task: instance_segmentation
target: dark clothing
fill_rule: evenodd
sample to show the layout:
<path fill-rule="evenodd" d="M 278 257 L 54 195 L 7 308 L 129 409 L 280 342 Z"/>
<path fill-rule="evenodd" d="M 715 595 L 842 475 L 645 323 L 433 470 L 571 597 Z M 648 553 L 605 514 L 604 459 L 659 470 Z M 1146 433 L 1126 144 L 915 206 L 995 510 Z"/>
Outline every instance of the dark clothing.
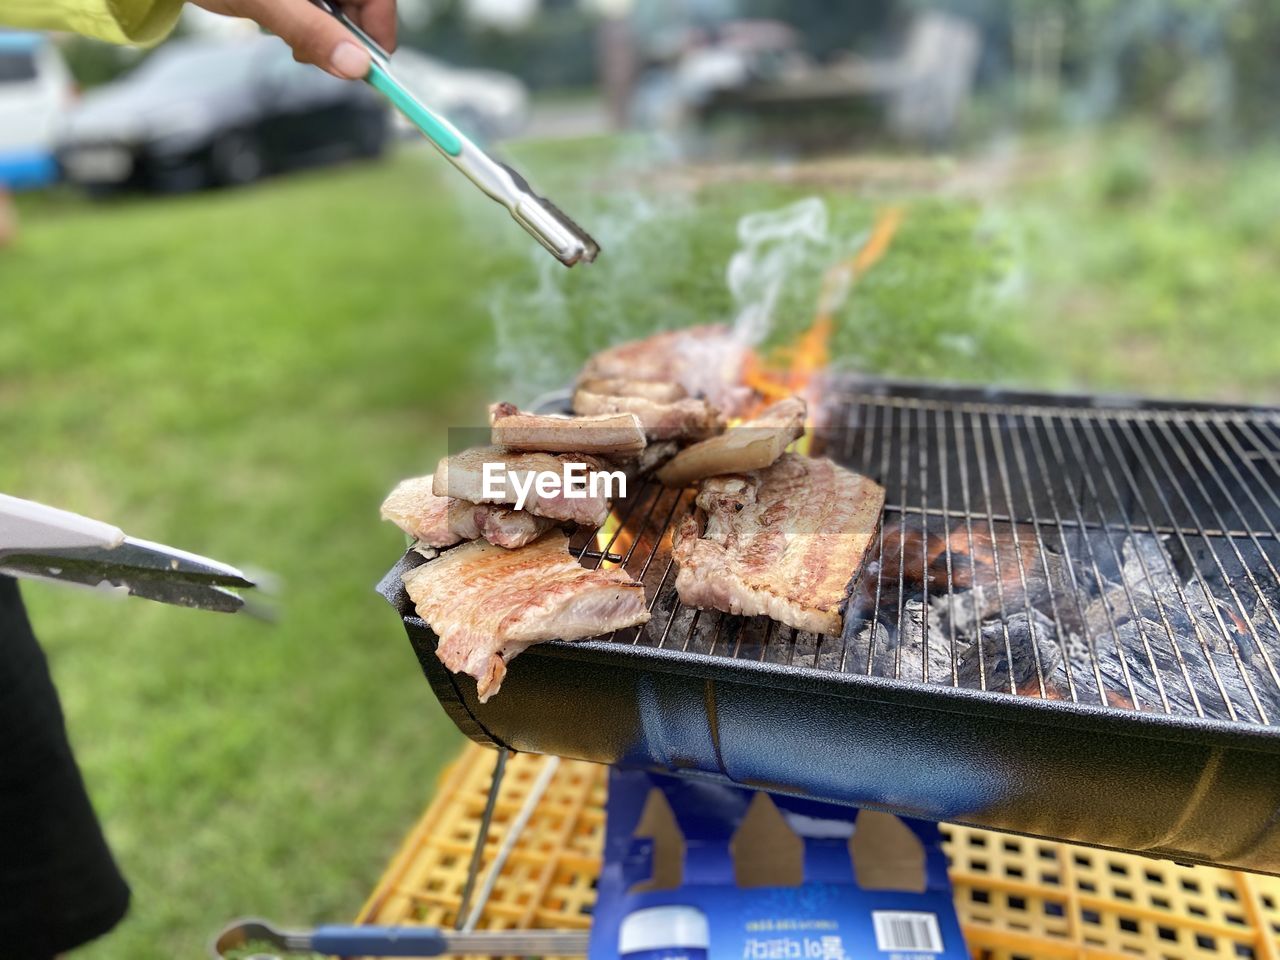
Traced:
<path fill-rule="evenodd" d="M 0 575 L 0 958 L 7 960 L 46 960 L 107 932 L 124 916 L 130 893 L 108 849 L 68 743 L 61 709 L 44 657 L 34 638 L 15 581 Z"/>

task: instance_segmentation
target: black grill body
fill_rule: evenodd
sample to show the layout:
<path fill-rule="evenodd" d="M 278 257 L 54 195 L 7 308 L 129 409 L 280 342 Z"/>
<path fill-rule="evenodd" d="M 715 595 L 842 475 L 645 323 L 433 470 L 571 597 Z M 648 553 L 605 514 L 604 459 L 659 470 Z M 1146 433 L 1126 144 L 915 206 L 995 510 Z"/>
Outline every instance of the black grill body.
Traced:
<path fill-rule="evenodd" d="M 809 636 L 768 621 L 688 610 L 676 598 L 667 531 L 690 506 L 690 494 L 645 487 L 617 506 L 608 535 L 579 534 L 584 563 L 622 565 L 645 584 L 653 615 L 647 627 L 589 641 L 535 645 L 514 662 L 497 697 L 481 706 L 472 679 L 449 675 L 434 656 L 436 638 L 411 608 L 398 574 L 422 560 L 410 552 L 379 587 L 399 611 L 427 678 L 455 724 L 476 741 L 510 748 L 689 775 L 929 818 L 1194 862 L 1280 874 L 1280 533 L 1280 411 L 1048 395 L 850 379 L 830 383 L 816 450 L 882 482 L 888 501 L 872 559 L 853 591 L 842 637 Z"/>

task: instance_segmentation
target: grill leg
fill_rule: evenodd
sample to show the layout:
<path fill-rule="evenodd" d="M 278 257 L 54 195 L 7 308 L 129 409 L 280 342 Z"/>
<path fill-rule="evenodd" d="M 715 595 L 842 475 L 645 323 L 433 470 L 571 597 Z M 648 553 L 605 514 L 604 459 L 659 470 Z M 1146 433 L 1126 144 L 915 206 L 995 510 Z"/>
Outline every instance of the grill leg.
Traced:
<path fill-rule="evenodd" d="M 470 861 L 455 923 L 455 928 L 462 931 L 470 912 L 470 905 L 482 861 L 484 849 L 502 783 L 507 761 L 510 751 L 501 747 L 498 751 L 486 804 L 483 811 Z"/>

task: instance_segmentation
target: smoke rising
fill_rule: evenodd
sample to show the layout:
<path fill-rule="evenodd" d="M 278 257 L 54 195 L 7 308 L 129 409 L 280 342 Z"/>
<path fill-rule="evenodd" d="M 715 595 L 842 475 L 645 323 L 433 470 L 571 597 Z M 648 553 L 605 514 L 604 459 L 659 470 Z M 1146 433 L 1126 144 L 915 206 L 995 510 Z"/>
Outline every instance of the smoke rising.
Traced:
<path fill-rule="evenodd" d="M 780 209 L 748 214 L 737 222 L 737 235 L 740 246 L 730 259 L 726 271 L 726 283 L 737 310 L 734 328 L 737 339 L 746 346 L 755 346 L 767 339 L 784 284 L 805 263 L 826 253 L 830 245 L 828 233 L 829 219 L 826 203 L 816 197 L 809 197 Z"/>
<path fill-rule="evenodd" d="M 852 272 L 839 270 L 824 277 L 824 270 L 854 254 L 866 240 L 865 221 L 855 230 L 833 230 L 828 205 L 813 195 L 777 208 L 751 211 L 739 217 L 730 236 L 717 223 L 720 245 L 731 238 L 737 245 L 716 258 L 725 265 L 689 289 L 688 266 L 706 258 L 708 225 L 687 196 L 677 193 L 654 197 L 626 191 L 597 201 L 585 221 L 605 251 L 597 263 L 568 272 L 539 249 L 528 250 L 528 268 L 500 284 L 488 303 L 496 337 L 495 372 L 511 397 L 525 401 L 568 384 L 590 351 L 660 330 L 717 322 L 732 322 L 736 340 L 745 347 L 760 347 L 780 326 L 785 336 L 811 321 L 816 307 L 831 313 L 840 308 L 852 287 Z"/>
<path fill-rule="evenodd" d="M 892 204 L 873 205 L 858 196 L 806 197 L 788 202 L 794 191 L 754 187 L 694 194 L 693 189 L 631 189 L 566 198 L 564 204 L 600 241 L 604 252 L 594 265 L 566 270 L 533 245 L 524 244 L 497 279 L 487 305 L 494 325 L 493 373 L 505 399 L 526 404 L 543 393 L 567 387 L 591 352 L 654 332 L 711 323 L 731 324 L 739 343 L 768 356 L 772 348 L 794 342 L 822 316 L 832 329 L 829 345 L 831 366 L 901 376 L 931 376 L 940 357 L 966 357 L 966 373 L 974 378 L 1009 371 L 1023 349 L 999 319 L 1018 298 L 1017 258 L 1005 225 L 977 202 L 911 202 L 881 262 L 864 271 L 855 266 L 859 252 L 872 245 L 876 224 Z M 486 238 L 491 246 L 525 240 L 504 223 L 504 235 Z M 856 307 L 848 302 L 857 288 Z"/>
<path fill-rule="evenodd" d="M 526 265 L 498 283 L 489 304 L 497 348 L 494 358 L 495 374 L 509 386 L 510 395 L 526 401 L 542 393 L 566 386 L 590 351 L 676 323 L 664 323 L 644 296 L 661 278 L 666 265 L 687 255 L 686 221 L 691 207 L 680 194 L 653 197 L 626 190 L 593 199 L 585 213 L 574 213 L 600 243 L 603 251 L 597 262 L 567 270 L 539 248 L 528 246 Z"/>

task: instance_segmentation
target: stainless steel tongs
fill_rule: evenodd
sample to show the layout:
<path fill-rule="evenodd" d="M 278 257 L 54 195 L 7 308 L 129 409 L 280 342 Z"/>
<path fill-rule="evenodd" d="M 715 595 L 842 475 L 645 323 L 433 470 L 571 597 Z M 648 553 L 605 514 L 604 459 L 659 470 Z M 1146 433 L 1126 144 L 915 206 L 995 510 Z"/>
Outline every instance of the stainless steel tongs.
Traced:
<path fill-rule="evenodd" d="M 247 601 L 234 590 L 255 587 L 255 582 L 234 567 L 189 552 L 127 536 L 118 527 L 49 506 L 0 494 L 0 575 L 66 582 L 120 592 L 170 604 L 221 612 L 237 612 L 245 608 Z"/>
<path fill-rule="evenodd" d="M 519 173 L 488 154 L 446 119 L 428 108 L 392 74 L 390 54 L 329 0 L 311 0 L 314 4 L 340 21 L 370 52 L 373 63 L 366 81 L 381 93 L 459 170 L 489 196 L 507 208 L 515 220 L 566 266 L 593 261 L 601 249 L 595 240 L 551 202 L 537 195 Z"/>

